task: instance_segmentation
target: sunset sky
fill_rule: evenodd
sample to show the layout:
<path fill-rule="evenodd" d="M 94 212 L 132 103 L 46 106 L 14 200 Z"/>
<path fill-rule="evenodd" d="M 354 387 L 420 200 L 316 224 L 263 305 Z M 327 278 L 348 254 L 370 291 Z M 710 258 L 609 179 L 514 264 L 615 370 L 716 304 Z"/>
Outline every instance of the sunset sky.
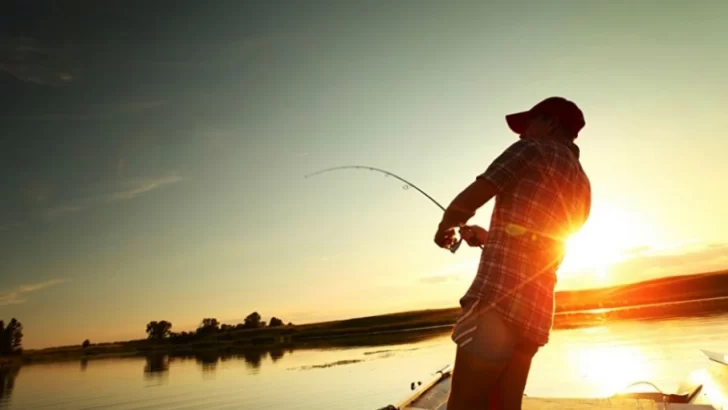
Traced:
<path fill-rule="evenodd" d="M 570 245 L 572 250 L 560 273 L 559 289 L 599 286 L 728 267 L 728 211 L 725 110 L 728 105 L 728 30 L 724 29 L 728 3 L 719 1 L 574 2 L 432 2 L 268 2 L 254 7 L 237 2 L 178 2 L 172 7 L 154 2 L 118 2 L 102 9 L 86 2 L 20 9 L 20 17 L 0 19 L 0 117 L 0 319 L 18 318 L 25 326 L 25 348 L 140 338 L 148 321 L 168 319 L 177 331 L 193 329 L 205 316 L 236 324 L 253 311 L 299 323 L 412 309 L 455 306 L 474 276 L 478 251 L 463 247 L 455 256 L 435 246 L 432 239 L 442 212 L 413 190 L 403 190 L 398 182 L 367 171 L 342 171 L 305 179 L 304 175 L 333 165 L 364 164 L 395 171 L 446 204 L 516 138 L 505 126 L 504 114 L 529 108 L 546 96 L 562 95 L 580 104 L 588 124 L 577 141 L 595 193 L 591 220 Z M 472 222 L 487 226 L 491 204 L 478 213 Z"/>

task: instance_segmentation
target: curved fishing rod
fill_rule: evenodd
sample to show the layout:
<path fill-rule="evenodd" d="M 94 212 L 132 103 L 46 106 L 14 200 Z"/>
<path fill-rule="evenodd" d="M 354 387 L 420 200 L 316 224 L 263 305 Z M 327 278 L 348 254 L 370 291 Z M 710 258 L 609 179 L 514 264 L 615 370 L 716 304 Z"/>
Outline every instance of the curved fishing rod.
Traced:
<path fill-rule="evenodd" d="M 347 166 L 339 166 L 325 169 L 306 175 L 305 178 L 336 170 L 345 169 L 364 169 L 379 172 L 389 176 L 393 177 L 406 184 L 403 189 L 408 189 L 409 186 L 415 189 L 431 201 L 443 211 L 447 210 L 438 202 L 428 194 L 418 187 L 412 183 L 388 171 L 381 169 L 373 167 L 360 165 L 349 165 Z"/>
<path fill-rule="evenodd" d="M 420 193 L 427 198 L 437 206 L 445 213 L 446 208 L 424 191 L 412 183 L 397 175 L 382 169 L 369 166 L 359 165 L 348 165 L 346 166 L 339 166 L 325 169 L 303 176 L 306 178 L 337 170 L 348 169 L 363 169 L 378 172 L 383 174 L 386 176 L 390 176 L 404 183 L 405 184 L 404 189 L 411 187 L 415 189 Z M 463 240 L 462 236 L 448 249 L 453 253 L 455 253 Z M 484 246 L 480 245 L 481 250 Z"/>

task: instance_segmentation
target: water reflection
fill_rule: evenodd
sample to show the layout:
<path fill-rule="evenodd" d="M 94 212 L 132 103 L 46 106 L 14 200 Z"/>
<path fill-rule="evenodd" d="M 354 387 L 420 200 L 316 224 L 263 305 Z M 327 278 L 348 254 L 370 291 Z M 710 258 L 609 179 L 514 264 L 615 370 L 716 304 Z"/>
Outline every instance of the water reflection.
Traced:
<path fill-rule="evenodd" d="M 0 409 L 9 408 L 9 405 L 13 390 L 15 386 L 15 381 L 20 371 L 20 367 L 10 366 L 4 367 L 0 366 Z"/>
<path fill-rule="evenodd" d="M 88 363 L 88 359 L 84 357 L 80 361 L 80 369 L 83 373 L 84 372 L 87 370 Z"/>
<path fill-rule="evenodd" d="M 168 355 L 158 354 L 148 355 L 146 358 L 146 363 L 144 367 L 144 378 L 147 380 L 157 380 L 161 378 L 167 374 L 169 370 L 169 364 L 170 360 Z"/>
<path fill-rule="evenodd" d="M 274 363 L 281 359 L 285 354 L 285 350 L 280 348 L 278 349 L 274 349 L 270 350 L 269 355 L 273 363 Z"/>
<path fill-rule="evenodd" d="M 167 354 L 155 354 L 146 356 L 146 362 L 144 368 L 144 373 L 145 379 L 158 379 L 163 376 L 167 375 L 170 371 L 170 363 L 177 361 L 194 360 L 199 366 L 203 374 L 207 377 L 214 375 L 220 363 L 237 360 L 242 360 L 253 373 L 257 373 L 264 362 L 269 356 L 271 363 L 275 363 L 280 360 L 285 356 L 293 353 L 293 349 L 277 348 L 269 349 L 245 349 L 229 351 L 205 351 L 190 353 L 192 352 L 175 352 Z M 82 361 L 82 370 L 86 368 Z"/>
<path fill-rule="evenodd" d="M 580 345 L 570 350 L 567 357 L 571 371 L 580 376 L 585 382 L 591 386 L 591 390 L 598 396 L 606 397 L 623 391 L 628 386 L 636 382 L 653 380 L 656 372 L 639 347 L 632 345 Z"/>
<path fill-rule="evenodd" d="M 217 367 L 218 362 L 222 355 L 215 352 L 206 352 L 202 353 L 195 354 L 195 360 L 201 367 L 203 374 L 207 374 L 214 373 Z"/>
<path fill-rule="evenodd" d="M 258 370 L 264 357 L 268 355 L 268 351 L 256 350 L 251 350 L 242 352 L 242 357 L 245 361 L 249 368 L 254 370 Z"/>

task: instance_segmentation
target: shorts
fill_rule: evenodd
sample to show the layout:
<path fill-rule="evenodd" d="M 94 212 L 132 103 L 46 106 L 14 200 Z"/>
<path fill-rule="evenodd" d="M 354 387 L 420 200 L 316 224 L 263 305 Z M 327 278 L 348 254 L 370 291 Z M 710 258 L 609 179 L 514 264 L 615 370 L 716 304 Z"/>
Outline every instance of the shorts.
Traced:
<path fill-rule="evenodd" d="M 451 338 L 459 348 L 487 362 L 508 361 L 516 350 L 527 354 L 533 358 L 540 346 L 521 337 L 517 331 L 511 327 L 495 309 L 476 299 L 471 305 L 467 307 L 455 325 Z"/>

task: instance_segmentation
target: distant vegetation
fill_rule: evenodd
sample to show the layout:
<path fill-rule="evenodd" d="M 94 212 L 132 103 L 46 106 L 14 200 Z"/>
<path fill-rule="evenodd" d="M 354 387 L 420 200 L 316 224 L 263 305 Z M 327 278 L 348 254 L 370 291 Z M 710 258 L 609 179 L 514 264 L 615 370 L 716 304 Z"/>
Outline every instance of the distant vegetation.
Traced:
<path fill-rule="evenodd" d="M 6 326 L 2 320 L 0 320 L 0 355 L 10 355 L 23 353 L 22 352 L 23 327 L 21 323 L 14 318 L 12 318 L 10 322 Z"/>
<path fill-rule="evenodd" d="M 159 341 L 167 339 L 173 343 L 198 341 L 213 336 L 222 334 L 229 335 L 231 331 L 238 330 L 250 330 L 270 328 L 293 327 L 292 322 L 285 326 L 282 320 L 276 317 L 272 317 L 267 325 L 258 312 L 253 312 L 246 317 L 243 322 L 236 325 L 222 324 L 215 318 L 203 318 L 195 332 L 189 332 L 185 331 L 179 332 L 172 332 L 172 323 L 166 320 L 149 322 L 146 327 L 147 339 Z"/>
<path fill-rule="evenodd" d="M 147 339 L 110 343 L 92 344 L 87 339 L 80 345 L 31 351 L 18 358 L 26 362 L 84 357 L 98 357 L 143 354 L 168 354 L 183 355 L 215 352 L 228 354 L 251 348 L 277 349 L 282 347 L 333 346 L 395 344 L 399 341 L 445 332 L 452 326 L 460 313 L 459 307 L 444 309 L 416 311 L 301 325 L 285 324 L 281 318 L 273 317 L 266 323 L 258 312 L 252 312 L 239 324 L 221 324 L 216 318 L 203 318 L 195 330 L 174 332 L 172 323 L 166 320 L 148 322 L 146 326 Z M 728 271 L 671 277 L 607 288 L 556 292 L 555 329 L 588 326 L 612 320 L 681 317 L 728 312 Z M 6 326 L 0 325 L 0 354 L 20 353 L 23 333 L 21 323 L 14 319 Z"/>
<path fill-rule="evenodd" d="M 581 310 L 603 308 L 614 308 L 639 305 L 685 301 L 722 297 L 728 296 L 728 270 L 715 272 L 667 277 L 629 284 L 603 288 L 556 292 L 556 312 L 571 312 Z"/>

